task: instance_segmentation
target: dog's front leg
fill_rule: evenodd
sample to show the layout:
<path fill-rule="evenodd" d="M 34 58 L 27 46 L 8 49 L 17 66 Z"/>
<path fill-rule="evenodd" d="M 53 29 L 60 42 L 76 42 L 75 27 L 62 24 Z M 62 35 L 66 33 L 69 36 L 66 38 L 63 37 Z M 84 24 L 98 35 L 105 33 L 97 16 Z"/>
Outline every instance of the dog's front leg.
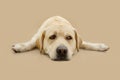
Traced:
<path fill-rule="evenodd" d="M 36 41 L 38 38 L 41 32 L 40 29 L 39 29 L 37 33 L 32 37 L 32 39 L 26 42 L 22 43 L 20 43 L 12 45 L 12 50 L 17 53 L 18 52 L 22 52 L 29 51 L 36 47 Z"/>
<path fill-rule="evenodd" d="M 12 45 L 12 50 L 17 53 L 19 52 L 23 52 L 31 50 L 35 47 L 35 42 L 33 41 L 27 41 L 29 42 L 20 43 Z"/>
<path fill-rule="evenodd" d="M 94 43 L 83 41 L 81 47 L 80 48 L 89 50 L 98 51 L 106 51 L 110 48 L 108 46 L 102 43 Z"/>

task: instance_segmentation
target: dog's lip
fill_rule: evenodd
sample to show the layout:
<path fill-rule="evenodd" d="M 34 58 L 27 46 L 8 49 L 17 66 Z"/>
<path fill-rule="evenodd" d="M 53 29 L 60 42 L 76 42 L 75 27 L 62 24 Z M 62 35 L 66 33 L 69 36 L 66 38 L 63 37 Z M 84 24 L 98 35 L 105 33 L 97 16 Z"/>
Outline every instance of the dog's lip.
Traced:
<path fill-rule="evenodd" d="M 71 60 L 67 58 L 65 59 L 58 59 L 56 58 L 51 60 L 56 61 L 68 61 Z"/>

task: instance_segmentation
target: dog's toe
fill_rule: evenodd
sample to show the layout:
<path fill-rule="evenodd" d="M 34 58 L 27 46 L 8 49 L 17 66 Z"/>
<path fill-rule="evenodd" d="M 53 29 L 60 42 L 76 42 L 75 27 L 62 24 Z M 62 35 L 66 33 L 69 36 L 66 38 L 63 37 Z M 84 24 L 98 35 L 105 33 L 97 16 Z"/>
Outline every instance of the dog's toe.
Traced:
<path fill-rule="evenodd" d="M 12 47 L 15 47 L 15 45 L 12 45 Z"/>
<path fill-rule="evenodd" d="M 16 53 L 18 53 L 18 51 L 16 51 L 13 47 L 12 50 Z"/>
<path fill-rule="evenodd" d="M 99 49 L 98 50 L 103 52 L 108 50 L 109 48 L 110 47 L 104 44 L 99 44 Z"/>
<path fill-rule="evenodd" d="M 20 53 L 20 50 L 16 48 L 18 47 L 14 46 L 16 45 L 12 45 L 12 50 L 16 53 Z"/>

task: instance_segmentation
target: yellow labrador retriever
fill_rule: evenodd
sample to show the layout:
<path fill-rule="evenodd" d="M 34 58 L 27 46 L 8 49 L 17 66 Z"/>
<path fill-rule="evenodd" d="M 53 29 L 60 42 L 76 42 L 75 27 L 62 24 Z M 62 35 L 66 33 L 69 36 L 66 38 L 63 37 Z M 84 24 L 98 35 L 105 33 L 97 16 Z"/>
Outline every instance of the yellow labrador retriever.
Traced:
<path fill-rule="evenodd" d="M 105 51 L 109 49 L 109 47 L 104 44 L 100 43 L 93 43 L 82 41 L 82 40 L 76 30 L 71 24 L 70 22 L 69 22 L 65 19 L 59 16 L 55 16 L 53 17 L 52 17 L 46 20 L 39 29 L 37 33 L 32 37 L 32 39 L 24 43 L 19 43 L 12 46 L 12 49 L 16 52 L 22 52 L 31 50 L 36 47 L 39 48 L 40 52 L 43 53 L 48 54 L 51 59 L 54 60 L 70 60 L 73 54 L 79 51 L 80 48 L 85 49 L 99 51 Z"/>

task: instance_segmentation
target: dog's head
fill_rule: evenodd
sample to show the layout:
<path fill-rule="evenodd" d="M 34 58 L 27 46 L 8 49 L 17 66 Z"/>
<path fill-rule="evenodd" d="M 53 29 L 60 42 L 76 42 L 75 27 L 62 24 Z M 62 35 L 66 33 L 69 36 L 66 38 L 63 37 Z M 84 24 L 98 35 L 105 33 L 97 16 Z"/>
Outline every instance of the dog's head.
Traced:
<path fill-rule="evenodd" d="M 43 31 L 36 43 L 38 48 L 39 48 L 41 53 L 45 53 L 49 55 L 49 57 L 53 60 L 70 60 L 73 54 L 77 51 L 79 51 L 80 46 L 82 42 L 82 41 L 79 36 L 77 32 L 73 27 L 65 26 L 51 26 L 49 27 L 44 30 Z"/>

